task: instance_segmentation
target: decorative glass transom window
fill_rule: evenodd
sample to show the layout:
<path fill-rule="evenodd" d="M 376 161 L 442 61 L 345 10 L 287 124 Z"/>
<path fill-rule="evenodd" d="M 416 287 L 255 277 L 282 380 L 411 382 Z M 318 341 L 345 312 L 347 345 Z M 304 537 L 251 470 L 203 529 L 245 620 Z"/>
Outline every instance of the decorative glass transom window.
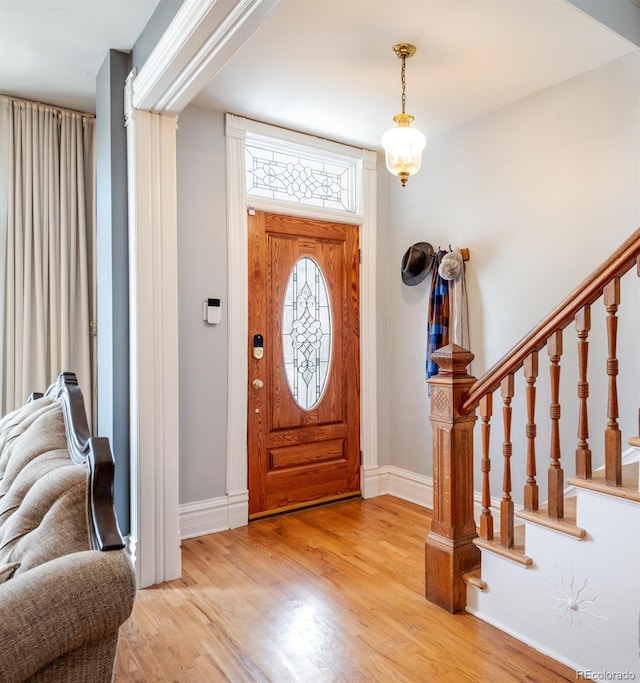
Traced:
<path fill-rule="evenodd" d="M 289 278 L 283 305 L 283 350 L 285 370 L 289 388 L 296 403 L 304 410 L 309 410 L 317 404 L 321 397 L 327 381 L 330 362 L 332 341 L 330 304 L 324 275 L 316 262 L 308 257 L 303 257 L 295 263 Z"/>
<path fill-rule="evenodd" d="M 355 183 L 359 160 L 317 151 L 312 148 L 263 137 L 258 135 L 248 134 L 245 144 L 246 189 L 248 195 L 354 213 L 356 209 Z"/>

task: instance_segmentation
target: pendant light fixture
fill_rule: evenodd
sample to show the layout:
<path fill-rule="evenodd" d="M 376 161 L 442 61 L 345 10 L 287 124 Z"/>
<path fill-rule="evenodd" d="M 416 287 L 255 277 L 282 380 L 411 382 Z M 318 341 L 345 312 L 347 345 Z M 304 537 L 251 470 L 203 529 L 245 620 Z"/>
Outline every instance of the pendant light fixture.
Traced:
<path fill-rule="evenodd" d="M 388 171 L 398 177 L 403 187 L 405 186 L 409 176 L 418 172 L 421 166 L 422 151 L 426 145 L 426 137 L 418 130 L 409 126 L 415 117 L 405 112 L 406 98 L 406 59 L 412 57 L 416 51 L 416 46 L 406 43 L 400 43 L 393 47 L 394 54 L 402 60 L 401 74 L 402 94 L 402 112 L 394 117 L 397 127 L 391 129 L 384 134 L 381 140 L 381 144 L 385 151 L 385 158 Z"/>

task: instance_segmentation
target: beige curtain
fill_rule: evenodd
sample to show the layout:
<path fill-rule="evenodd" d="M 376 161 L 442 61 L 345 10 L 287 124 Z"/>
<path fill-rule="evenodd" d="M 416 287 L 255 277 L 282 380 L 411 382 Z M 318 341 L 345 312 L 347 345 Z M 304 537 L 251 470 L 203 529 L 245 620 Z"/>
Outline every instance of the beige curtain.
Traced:
<path fill-rule="evenodd" d="M 74 371 L 85 393 L 87 412 L 91 411 L 91 396 L 93 392 L 91 328 L 92 313 L 91 256 L 95 226 L 94 209 L 94 146 L 95 122 L 93 117 L 25 101 L 3 98 L 7 131 L 2 131 L 7 146 L 6 255 L 4 338 L 4 413 L 23 403 L 31 391 L 45 389 L 61 371 Z"/>

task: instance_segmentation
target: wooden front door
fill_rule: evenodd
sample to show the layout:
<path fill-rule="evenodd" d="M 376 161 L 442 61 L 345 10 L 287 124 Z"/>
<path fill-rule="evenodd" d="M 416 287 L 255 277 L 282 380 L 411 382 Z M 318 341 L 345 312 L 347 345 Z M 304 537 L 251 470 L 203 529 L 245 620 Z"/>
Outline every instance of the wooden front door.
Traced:
<path fill-rule="evenodd" d="M 249 216 L 249 323 L 248 444 L 249 514 L 251 518 L 315 503 L 357 495 L 360 491 L 359 320 L 359 255 L 357 226 L 260 212 Z"/>

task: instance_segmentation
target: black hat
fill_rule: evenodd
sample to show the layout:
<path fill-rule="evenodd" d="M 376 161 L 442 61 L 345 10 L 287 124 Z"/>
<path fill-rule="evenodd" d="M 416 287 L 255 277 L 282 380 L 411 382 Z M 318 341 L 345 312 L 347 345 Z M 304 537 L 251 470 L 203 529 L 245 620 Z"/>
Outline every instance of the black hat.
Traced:
<path fill-rule="evenodd" d="M 419 242 L 412 245 L 405 253 L 402 258 L 401 271 L 402 279 L 405 284 L 411 286 L 417 285 L 427 276 L 433 265 L 435 257 L 434 249 L 431 244 L 424 242 Z"/>

